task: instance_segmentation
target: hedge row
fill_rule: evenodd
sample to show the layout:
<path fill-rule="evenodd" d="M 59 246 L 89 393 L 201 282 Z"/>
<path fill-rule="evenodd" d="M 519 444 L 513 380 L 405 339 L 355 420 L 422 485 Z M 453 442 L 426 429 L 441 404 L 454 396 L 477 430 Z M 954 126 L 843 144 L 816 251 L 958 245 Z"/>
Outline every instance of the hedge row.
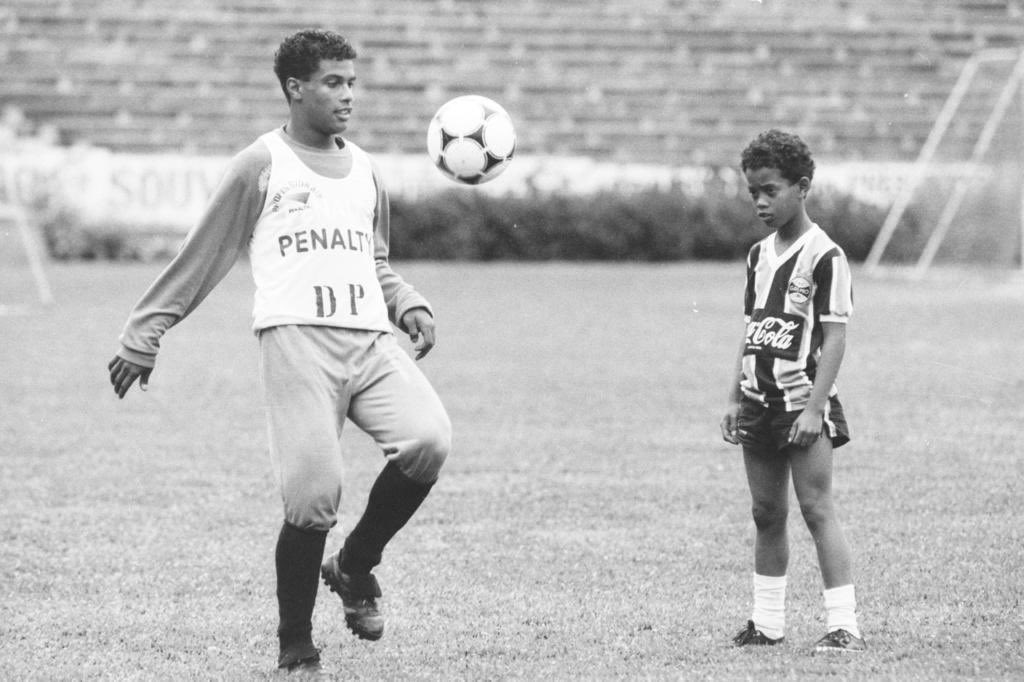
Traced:
<path fill-rule="evenodd" d="M 653 189 L 627 194 L 612 191 L 588 195 L 559 195 L 495 196 L 469 189 L 459 189 L 414 200 L 392 201 L 392 257 L 398 260 L 616 260 L 645 261 L 724 260 L 742 258 L 751 244 L 767 232 L 754 217 L 748 197 L 712 187 L 693 198 L 676 189 Z M 179 233 L 143 234 L 77 226 L 72 216 L 58 214 L 43 227 L 50 254 L 57 259 L 157 260 L 174 255 L 182 238 Z M 844 196 L 812 193 L 808 211 L 856 261 L 865 258 L 885 215 L 882 211 Z M 886 256 L 899 258 L 901 245 L 893 244 Z M 903 249 L 919 249 L 919 245 L 904 244 Z"/>
<path fill-rule="evenodd" d="M 396 259 L 521 260 L 620 260 L 643 261 L 727 260 L 744 257 L 750 245 L 767 232 L 755 217 L 748 197 L 712 190 L 694 198 L 680 192 L 653 189 L 631 194 L 610 192 L 587 195 L 521 196 L 493 197 L 482 193 L 457 190 L 411 202 L 394 202 L 392 209 L 392 254 Z M 867 254 L 885 214 L 844 196 L 813 197 L 808 212 L 846 249 L 851 259 L 860 260 Z"/>

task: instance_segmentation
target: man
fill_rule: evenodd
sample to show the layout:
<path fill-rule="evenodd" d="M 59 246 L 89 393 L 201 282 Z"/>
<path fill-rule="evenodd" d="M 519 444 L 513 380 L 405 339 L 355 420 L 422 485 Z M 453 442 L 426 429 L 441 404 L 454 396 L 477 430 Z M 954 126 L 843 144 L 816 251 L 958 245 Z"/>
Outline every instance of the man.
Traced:
<path fill-rule="evenodd" d="M 397 344 L 391 324 L 408 333 L 416 345 L 416 360 L 427 354 L 435 344 L 435 327 L 429 303 L 391 269 L 388 260 L 389 200 L 371 157 L 342 136 L 352 115 L 356 51 L 343 37 L 330 31 L 302 30 L 283 40 L 275 56 L 275 70 L 289 106 L 288 123 L 262 136 L 233 158 L 208 208 L 175 257 L 132 310 L 120 339 L 122 346 L 108 367 L 115 392 L 122 399 L 137 378 L 145 391 L 163 333 L 190 314 L 231 268 L 244 248 L 248 249 L 256 291 L 252 324 L 259 342 L 261 380 L 267 409 L 271 453 L 280 482 L 285 514 L 275 553 L 279 615 L 279 667 L 289 670 L 319 670 L 321 657 L 312 640 L 312 615 L 320 576 L 342 599 L 347 626 L 361 639 L 379 640 L 385 627 L 376 602 L 382 593 L 372 572 L 388 542 L 414 514 L 434 484 L 451 445 L 451 423 L 437 395 L 413 361 Z M 387 462 L 371 489 L 366 509 L 337 554 L 323 558 L 327 533 L 336 522 L 343 481 L 339 437 L 346 416 L 380 444 Z"/>

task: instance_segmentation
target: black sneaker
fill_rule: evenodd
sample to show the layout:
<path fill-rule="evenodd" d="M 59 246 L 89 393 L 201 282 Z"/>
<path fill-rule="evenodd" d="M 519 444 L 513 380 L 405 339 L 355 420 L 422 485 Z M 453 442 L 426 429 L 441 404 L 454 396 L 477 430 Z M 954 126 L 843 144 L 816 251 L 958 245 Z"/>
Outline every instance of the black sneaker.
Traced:
<path fill-rule="evenodd" d="M 766 636 L 759 630 L 755 626 L 753 620 L 748 620 L 746 628 L 740 631 L 732 640 L 733 644 L 738 647 L 750 645 L 769 646 L 776 645 L 784 641 L 784 637 L 773 639 Z"/>
<path fill-rule="evenodd" d="M 378 582 L 373 574 L 344 574 L 340 568 L 341 551 L 326 558 L 321 567 L 321 572 L 324 582 L 331 590 L 339 595 L 343 603 L 346 623 L 349 629 L 361 639 L 373 641 L 379 640 L 384 632 L 384 620 L 378 609 L 376 600 L 382 596 Z"/>
<path fill-rule="evenodd" d="M 828 633 L 815 644 L 815 651 L 820 652 L 861 652 L 867 649 L 864 639 L 855 636 L 844 629 L 838 629 Z"/>
<path fill-rule="evenodd" d="M 310 642 L 301 642 L 281 648 L 277 667 L 290 673 L 318 673 L 322 671 L 320 659 L 320 650 Z"/>

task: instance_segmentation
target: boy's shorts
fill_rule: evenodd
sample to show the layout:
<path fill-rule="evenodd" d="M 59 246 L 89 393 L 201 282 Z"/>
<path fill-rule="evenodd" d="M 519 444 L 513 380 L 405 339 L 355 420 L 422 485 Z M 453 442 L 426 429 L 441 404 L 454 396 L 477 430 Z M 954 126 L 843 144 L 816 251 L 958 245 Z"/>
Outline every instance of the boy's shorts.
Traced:
<path fill-rule="evenodd" d="M 737 420 L 738 436 L 742 445 L 757 447 L 770 447 L 780 450 L 789 446 L 789 432 L 802 410 L 786 411 L 765 406 L 744 396 L 741 401 L 740 410 Z M 823 434 L 830 438 L 833 448 L 838 448 L 850 441 L 849 431 L 842 406 L 837 396 L 831 396 L 825 410 Z"/>

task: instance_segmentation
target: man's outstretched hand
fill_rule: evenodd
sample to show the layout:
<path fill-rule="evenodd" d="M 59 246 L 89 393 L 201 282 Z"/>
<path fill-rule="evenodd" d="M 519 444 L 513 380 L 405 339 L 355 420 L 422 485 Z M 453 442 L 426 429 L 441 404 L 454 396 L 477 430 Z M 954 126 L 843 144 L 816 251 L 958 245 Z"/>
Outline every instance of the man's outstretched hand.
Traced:
<path fill-rule="evenodd" d="M 120 400 L 124 397 L 134 382 L 139 379 L 140 390 L 147 390 L 149 377 L 153 368 L 139 365 L 115 355 L 113 359 L 108 363 L 111 383 Z"/>

